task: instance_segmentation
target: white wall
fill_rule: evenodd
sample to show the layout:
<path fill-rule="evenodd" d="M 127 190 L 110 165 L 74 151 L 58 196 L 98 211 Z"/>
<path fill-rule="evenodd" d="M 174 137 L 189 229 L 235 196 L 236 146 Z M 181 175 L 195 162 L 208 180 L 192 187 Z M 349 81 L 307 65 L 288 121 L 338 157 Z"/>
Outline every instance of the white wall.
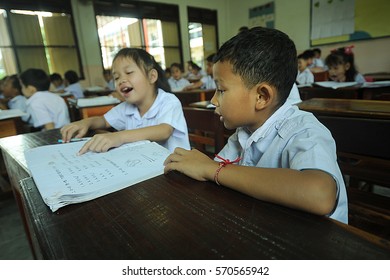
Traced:
<path fill-rule="evenodd" d="M 249 9 L 268 3 L 273 0 L 143 0 L 145 1 L 174 4 L 179 6 L 180 20 L 180 30 L 182 39 L 183 53 L 184 61 L 190 60 L 190 53 L 187 22 L 188 24 L 187 9 L 188 6 L 217 10 L 218 18 L 218 36 L 220 45 L 236 34 L 237 34 L 239 27 L 249 24 Z M 82 59 L 86 78 L 85 85 L 96 85 L 103 82 L 102 77 L 102 70 L 98 38 L 92 3 L 92 1 L 81 0 L 72 0 L 72 4 L 77 33 L 80 45 Z M 275 6 L 275 27 L 289 35 L 296 45 L 298 53 L 310 48 L 310 0 L 274 0 Z M 390 57 L 389 53 L 390 45 L 390 38 L 382 38 L 348 43 L 348 45 L 354 44 L 354 52 L 356 56 L 356 66 L 361 73 L 380 72 L 390 72 Z M 347 44 L 332 44 L 330 45 L 320 46 L 324 59 L 330 50 Z"/>

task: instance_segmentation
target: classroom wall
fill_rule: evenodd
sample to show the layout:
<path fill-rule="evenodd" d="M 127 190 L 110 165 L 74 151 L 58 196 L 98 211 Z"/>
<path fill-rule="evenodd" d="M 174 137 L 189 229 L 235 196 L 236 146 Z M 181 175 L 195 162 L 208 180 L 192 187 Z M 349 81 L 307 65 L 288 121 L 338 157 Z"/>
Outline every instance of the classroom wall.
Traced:
<path fill-rule="evenodd" d="M 310 0 L 274 0 L 275 6 L 275 27 L 289 35 L 296 45 L 298 53 L 306 49 L 310 48 Z M 333 49 L 343 46 L 350 45 L 354 45 L 355 60 L 357 68 L 362 74 L 376 72 L 390 72 L 390 57 L 389 53 L 390 45 L 390 38 L 382 38 L 378 39 L 366 40 L 342 43 L 318 46 L 322 51 L 322 58 L 325 59 L 326 55 Z M 235 31 L 241 26 L 249 24 L 249 9 L 271 2 L 271 0 L 254 0 L 238 1 L 230 0 L 231 21 L 230 22 L 231 26 L 230 30 Z M 234 36 L 234 33 L 229 34 Z"/>
<path fill-rule="evenodd" d="M 180 29 L 182 38 L 183 54 L 184 61 L 190 60 L 190 55 L 187 22 L 188 22 L 187 11 L 187 6 L 217 10 L 218 14 L 218 37 L 220 45 L 236 34 L 239 28 L 245 25 L 249 25 L 249 9 L 268 3 L 272 0 L 245 0 L 243 1 L 231 0 L 143 0 L 145 1 L 174 4 L 179 6 L 180 19 Z M 71 0 L 76 26 L 76 31 L 80 45 L 80 49 L 86 80 L 82 82 L 84 86 L 97 85 L 103 85 L 101 60 L 92 1 L 82 0 Z M 306 49 L 310 48 L 310 0 L 274 0 L 275 6 L 275 27 L 289 35 L 296 45 L 298 53 Z M 361 73 L 382 72 L 390 72 L 390 55 L 388 55 L 388 50 L 390 46 L 390 38 L 382 38 L 378 39 L 352 42 L 356 56 L 356 63 L 357 67 Z M 346 44 L 333 44 L 318 47 L 321 47 L 324 59 L 330 50 Z"/>

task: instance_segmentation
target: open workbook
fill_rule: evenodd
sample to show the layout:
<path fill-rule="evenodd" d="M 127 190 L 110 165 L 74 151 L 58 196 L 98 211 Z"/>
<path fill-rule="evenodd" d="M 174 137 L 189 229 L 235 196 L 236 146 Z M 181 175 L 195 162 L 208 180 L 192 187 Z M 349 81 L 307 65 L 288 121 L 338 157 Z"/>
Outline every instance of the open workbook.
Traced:
<path fill-rule="evenodd" d="M 164 169 L 163 162 L 170 153 L 170 151 L 154 142 L 144 141 L 126 144 L 105 153 L 100 153 L 88 152 L 82 155 L 76 155 L 85 142 L 77 142 L 43 146 L 31 149 L 25 152 L 26 162 L 37 187 L 44 201 L 50 208 L 54 212 L 66 205 L 88 201 L 116 191 L 162 174 Z"/>

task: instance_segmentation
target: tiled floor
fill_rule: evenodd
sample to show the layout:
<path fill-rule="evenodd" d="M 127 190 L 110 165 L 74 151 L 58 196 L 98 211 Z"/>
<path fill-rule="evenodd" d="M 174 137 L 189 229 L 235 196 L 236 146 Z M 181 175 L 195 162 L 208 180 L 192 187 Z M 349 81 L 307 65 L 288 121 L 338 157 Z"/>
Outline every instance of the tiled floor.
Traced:
<path fill-rule="evenodd" d="M 16 203 L 11 192 L 6 194 L 0 194 L 0 260 L 29 260 L 34 259 L 32 255 L 26 236 L 22 222 Z"/>

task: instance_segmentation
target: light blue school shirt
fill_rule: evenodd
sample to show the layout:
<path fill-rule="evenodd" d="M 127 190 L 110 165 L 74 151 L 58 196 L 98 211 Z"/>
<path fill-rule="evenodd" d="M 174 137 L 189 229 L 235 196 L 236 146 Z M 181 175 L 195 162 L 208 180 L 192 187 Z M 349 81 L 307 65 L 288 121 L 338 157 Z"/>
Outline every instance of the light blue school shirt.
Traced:
<path fill-rule="evenodd" d="M 76 83 L 75 83 L 68 85 L 65 89 L 66 92 L 70 92 L 76 99 L 83 98 L 84 98 L 84 91 L 80 84 L 78 82 Z"/>
<path fill-rule="evenodd" d="M 321 170 L 331 175 L 337 183 L 337 194 L 336 205 L 333 211 L 327 216 L 344 223 L 348 223 L 348 210 L 346 189 L 341 172 L 337 163 L 336 148 L 335 142 L 329 130 L 316 119 L 312 113 L 301 111 L 298 107 L 286 102 L 283 106 L 278 109 L 265 123 L 252 134 L 245 128 L 238 128 L 234 134 L 230 137 L 226 145 L 219 154 L 222 158 L 233 160 L 240 156 L 242 158 L 239 164 L 246 166 L 253 166 L 267 168 L 288 168 L 297 170 L 314 169 Z"/>
<path fill-rule="evenodd" d="M 186 121 L 183 113 L 182 106 L 179 100 L 174 94 L 165 92 L 164 90 L 159 89 L 156 99 L 150 109 L 141 117 L 139 113 L 138 109 L 135 105 L 125 102 L 120 103 L 105 114 L 104 116 L 106 120 L 111 126 L 117 130 L 128 130 L 152 126 L 162 124 L 164 123 L 172 126 L 174 130 L 171 136 L 166 141 L 158 142 L 162 146 L 166 147 L 169 151 L 173 152 L 176 147 L 180 147 L 186 149 L 190 149 L 190 146 Z"/>
<path fill-rule="evenodd" d="M 21 118 L 24 122 L 28 122 L 31 126 L 32 125 L 32 121 L 29 114 L 27 114 L 27 105 L 26 106 L 27 99 L 25 96 L 21 95 L 18 95 L 9 100 L 7 106 L 8 104 L 9 109 L 18 109 L 26 113 L 26 115 L 22 116 Z"/>
<path fill-rule="evenodd" d="M 184 89 L 183 88 L 190 85 L 191 84 L 187 79 L 183 78 L 177 80 L 172 77 L 168 79 L 168 82 L 171 88 L 171 91 L 174 92 L 180 91 Z"/>
<path fill-rule="evenodd" d="M 208 75 L 201 78 L 202 85 L 201 88 L 204 89 L 216 89 L 216 84 L 212 76 L 210 75 Z"/>

